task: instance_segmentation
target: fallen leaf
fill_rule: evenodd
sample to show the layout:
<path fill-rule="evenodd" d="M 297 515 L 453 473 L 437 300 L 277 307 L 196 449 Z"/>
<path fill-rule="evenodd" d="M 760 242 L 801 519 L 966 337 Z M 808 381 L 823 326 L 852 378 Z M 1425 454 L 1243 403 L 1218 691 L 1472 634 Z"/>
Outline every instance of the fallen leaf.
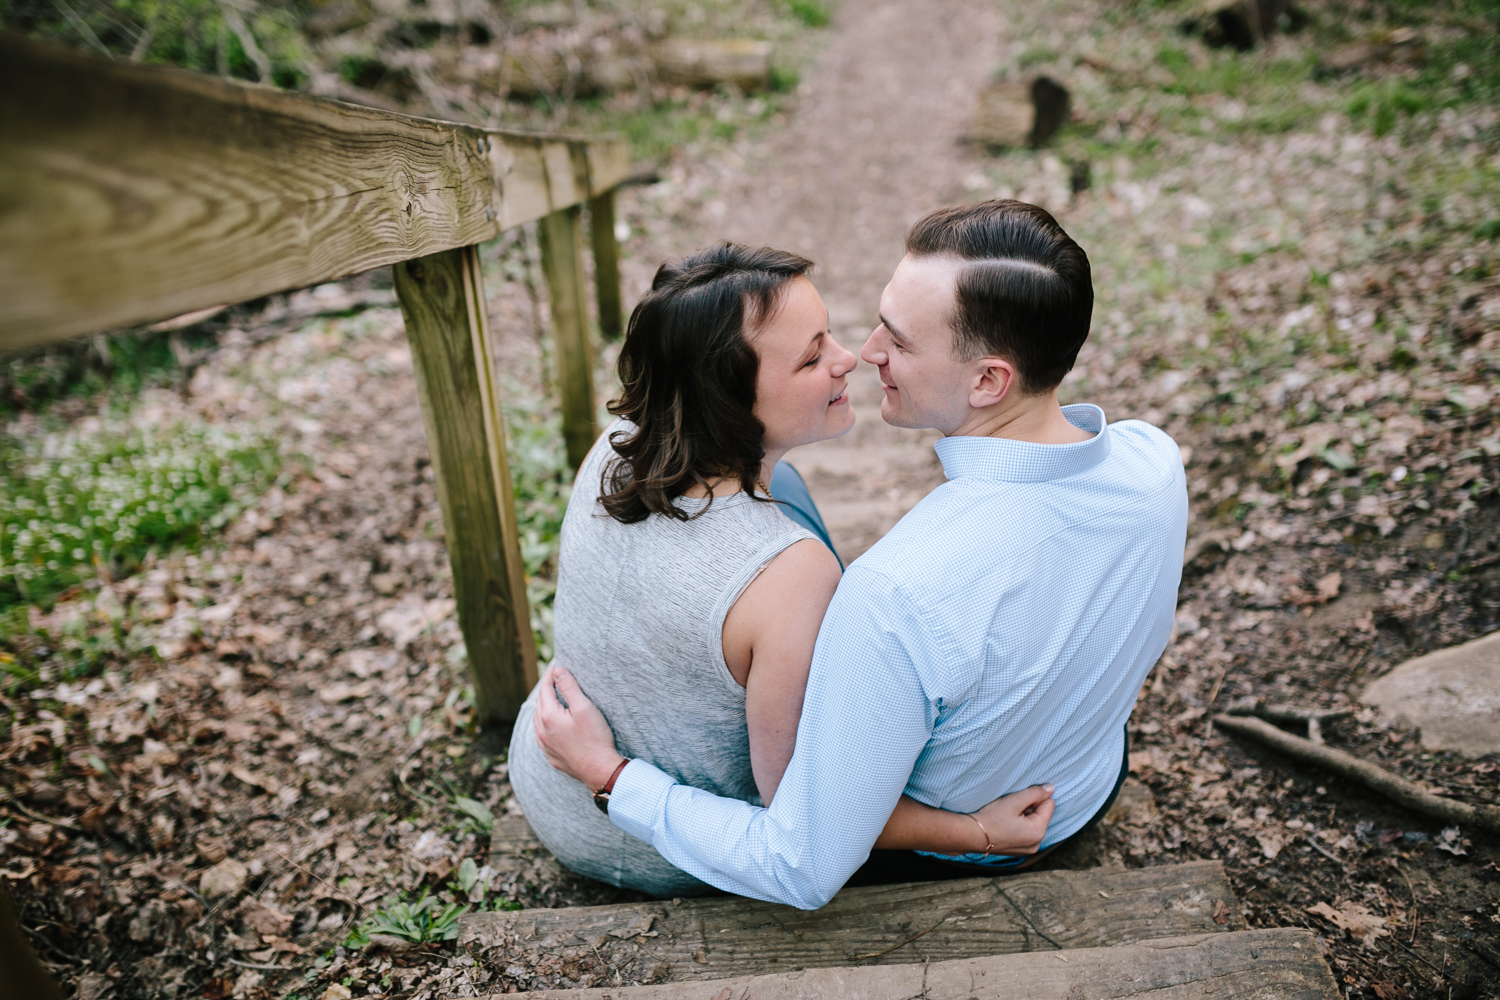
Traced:
<path fill-rule="evenodd" d="M 1461 839 L 1460 829 L 1456 826 L 1443 829 L 1439 842 L 1435 845 L 1437 850 L 1445 851 L 1455 856 L 1462 856 L 1468 853 L 1463 845 L 1468 842 Z"/>
<path fill-rule="evenodd" d="M 203 873 L 200 879 L 200 892 L 206 897 L 213 898 L 229 895 L 236 895 L 244 889 L 249 873 L 246 866 L 233 858 L 226 858 Z"/>
<path fill-rule="evenodd" d="M 283 934 L 292 924 L 293 916 L 283 912 L 264 902 L 262 902 L 245 913 L 243 920 L 246 928 L 265 938 Z"/>
<path fill-rule="evenodd" d="M 248 785 L 259 787 L 271 794 L 275 794 L 281 790 L 281 782 L 273 776 L 255 773 L 240 765 L 234 765 L 229 768 L 230 773 L 236 778 Z"/>
<path fill-rule="evenodd" d="M 1269 833 L 1258 834 L 1256 838 L 1266 858 L 1274 860 L 1285 845 L 1285 840 L 1276 833 Z"/>
<path fill-rule="evenodd" d="M 326 703 L 332 704 L 348 700 L 363 699 L 375 692 L 377 686 L 375 681 L 370 680 L 354 684 L 336 683 L 320 690 L 317 697 Z"/>
<path fill-rule="evenodd" d="M 1389 931 L 1385 929 L 1386 919 L 1374 914 L 1362 904 L 1350 902 L 1337 909 L 1325 902 L 1321 902 L 1307 909 L 1308 912 L 1322 917 L 1360 941 L 1366 947 L 1372 946 L 1377 938 L 1389 935 Z"/>
<path fill-rule="evenodd" d="M 651 931 L 652 924 L 657 919 L 655 914 L 644 914 L 631 924 L 622 930 L 614 930 L 607 932 L 612 936 L 623 939 L 627 939 L 646 934 Z"/>
<path fill-rule="evenodd" d="M 1335 571 L 1324 576 L 1316 582 L 1316 592 L 1321 601 L 1326 602 L 1330 601 L 1337 597 L 1340 591 L 1342 583 L 1342 572 Z"/>

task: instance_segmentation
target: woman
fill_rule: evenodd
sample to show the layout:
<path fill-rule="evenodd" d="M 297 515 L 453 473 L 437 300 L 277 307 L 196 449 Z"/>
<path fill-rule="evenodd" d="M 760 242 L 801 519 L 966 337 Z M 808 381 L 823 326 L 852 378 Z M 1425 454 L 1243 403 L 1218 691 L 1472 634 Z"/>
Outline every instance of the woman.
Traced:
<path fill-rule="evenodd" d="M 814 641 L 841 572 L 815 511 L 789 466 L 776 467 L 788 449 L 844 434 L 853 424 L 845 383 L 857 360 L 829 334 L 827 310 L 807 276 L 813 262 L 791 253 L 724 243 L 662 266 L 631 319 L 618 364 L 623 393 L 609 408 L 619 418 L 597 442 L 580 469 L 563 527 L 555 616 L 557 653 L 613 727 L 621 754 L 648 759 L 683 783 L 757 804 L 769 804 L 793 751 Z M 664 897 L 702 894 L 710 887 L 671 865 L 649 845 L 624 834 L 596 807 L 590 789 L 549 766 L 535 738 L 535 691 L 517 721 L 510 749 L 510 779 L 537 837 L 569 868 L 596 879 Z M 877 846 L 954 853 L 1034 853 L 1051 814 L 1050 785 L 1002 798 L 972 816 L 945 812 L 902 798 Z M 797 524 L 765 483 L 802 493 Z"/>

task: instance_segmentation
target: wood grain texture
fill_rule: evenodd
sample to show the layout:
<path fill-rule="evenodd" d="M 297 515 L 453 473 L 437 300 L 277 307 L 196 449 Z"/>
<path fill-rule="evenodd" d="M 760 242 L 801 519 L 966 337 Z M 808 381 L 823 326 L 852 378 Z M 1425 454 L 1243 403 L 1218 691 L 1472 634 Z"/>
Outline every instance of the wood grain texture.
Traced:
<path fill-rule="evenodd" d="M 1152 938 L 1238 930 L 1243 927 L 1238 905 L 1219 862 L 1198 862 L 1151 868 L 1025 873 L 1006 877 L 845 889 L 820 910 L 808 911 L 736 897 L 709 897 L 665 902 L 469 914 L 461 920 L 460 945 L 499 970 L 533 952 L 553 954 L 575 948 L 600 957 L 625 972 L 637 967 L 654 969 L 653 978 L 679 980 L 719 979 L 781 970 L 865 964 L 890 965 L 926 958 L 935 961 L 994 954 L 1121 945 Z"/>
<path fill-rule="evenodd" d="M 606 341 L 617 340 L 623 335 L 625 320 L 623 307 L 619 263 L 619 246 L 615 231 L 616 220 L 614 191 L 608 191 L 591 199 L 589 203 L 590 231 L 594 263 L 596 298 L 601 336 Z"/>
<path fill-rule="evenodd" d="M 678 982 L 653 985 L 508 994 L 538 1000 L 703 1000 L 994 1000 L 1074 1000 L 1149 996 L 1153 1000 L 1273 1000 L 1335 1000 L 1340 994 L 1314 934 L 1302 929 L 1282 928 L 1155 939 L 1125 946 L 991 956 L 880 967 L 825 968 L 729 979 L 711 984 Z"/>
<path fill-rule="evenodd" d="M 473 243 L 607 190 L 628 174 L 628 146 L 621 138 L 538 135 L 427 120 L 183 71 L 106 61 L 0 33 L 0 312 L 0 351 L 101 329 L 143 323 L 226 302 L 242 301 Z"/>
<path fill-rule="evenodd" d="M 541 220 L 538 229 L 543 265 L 549 290 L 555 362 L 565 443 L 569 463 L 576 471 L 597 438 L 593 378 L 593 356 L 586 304 L 580 209 L 575 206 L 552 213 Z"/>
<path fill-rule="evenodd" d="M 445 528 L 459 618 L 475 686 L 478 716 L 482 722 L 513 720 L 537 679 L 536 653 L 526 597 L 515 512 L 477 249 L 471 246 L 403 262 L 393 268 L 396 287 L 411 346 L 417 385 Z"/>

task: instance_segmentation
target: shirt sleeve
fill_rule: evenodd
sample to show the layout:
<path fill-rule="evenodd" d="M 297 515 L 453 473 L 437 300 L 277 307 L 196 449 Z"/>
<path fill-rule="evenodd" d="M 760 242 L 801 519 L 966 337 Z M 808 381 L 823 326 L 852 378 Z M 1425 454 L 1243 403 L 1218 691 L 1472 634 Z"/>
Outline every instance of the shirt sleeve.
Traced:
<path fill-rule="evenodd" d="M 651 844 L 671 863 L 702 880 L 733 893 L 814 910 L 828 902 L 866 858 L 906 786 L 915 761 L 930 737 L 936 715 L 920 677 L 919 664 L 942 662 L 931 632 L 899 589 L 879 573 L 854 566 L 845 574 L 826 614 L 815 648 L 794 755 L 768 809 L 682 785 L 646 761 L 633 760 L 618 777 L 610 802 L 609 817 L 620 829 Z"/>

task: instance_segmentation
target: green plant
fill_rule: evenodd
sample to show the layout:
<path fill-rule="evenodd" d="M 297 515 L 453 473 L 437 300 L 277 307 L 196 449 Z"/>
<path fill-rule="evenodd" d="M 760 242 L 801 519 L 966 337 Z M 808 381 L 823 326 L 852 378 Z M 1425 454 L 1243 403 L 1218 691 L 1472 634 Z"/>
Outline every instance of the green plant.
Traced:
<path fill-rule="evenodd" d="M 36 37 L 46 38 L 117 58 L 172 65 L 288 87 L 301 83 L 308 50 L 300 25 L 300 3 L 233 4 L 207 0 L 81 0 L 75 4 L 5 4 L 0 11 L 6 26 Z"/>
<path fill-rule="evenodd" d="M 572 473 L 566 459 L 559 414 L 543 401 L 521 390 L 506 393 L 507 442 L 528 596 L 539 655 L 544 660 L 552 658 L 552 605 L 555 594 L 556 564 L 561 528 L 571 491 Z"/>
<path fill-rule="evenodd" d="M 454 940 L 458 934 L 458 918 L 470 908 L 466 905 L 452 904 L 440 908 L 439 902 L 424 889 L 420 897 L 413 903 L 394 898 L 387 901 L 387 908 L 373 913 L 368 920 L 361 922 L 347 939 L 346 946 L 363 947 L 369 944 L 373 935 L 395 937 L 417 944 Z"/>
<path fill-rule="evenodd" d="M 118 576 L 134 569 L 149 552 L 200 541 L 205 531 L 223 525 L 273 481 L 278 465 L 277 451 L 259 436 L 216 427 L 200 428 L 177 425 L 153 428 L 107 427 L 100 431 L 76 428 L 17 441 L 0 438 L 0 609 L 23 603 L 47 603 L 68 588 L 101 575 Z"/>
<path fill-rule="evenodd" d="M 794 16 L 800 20 L 806 26 L 814 28 L 828 26 L 830 19 L 830 13 L 827 5 L 819 0 L 788 0 L 788 6 Z"/>
<path fill-rule="evenodd" d="M 454 806 L 456 810 L 470 818 L 474 826 L 481 832 L 489 832 L 494 826 L 494 817 L 491 811 L 483 804 L 473 799 L 462 796 L 454 796 Z"/>

